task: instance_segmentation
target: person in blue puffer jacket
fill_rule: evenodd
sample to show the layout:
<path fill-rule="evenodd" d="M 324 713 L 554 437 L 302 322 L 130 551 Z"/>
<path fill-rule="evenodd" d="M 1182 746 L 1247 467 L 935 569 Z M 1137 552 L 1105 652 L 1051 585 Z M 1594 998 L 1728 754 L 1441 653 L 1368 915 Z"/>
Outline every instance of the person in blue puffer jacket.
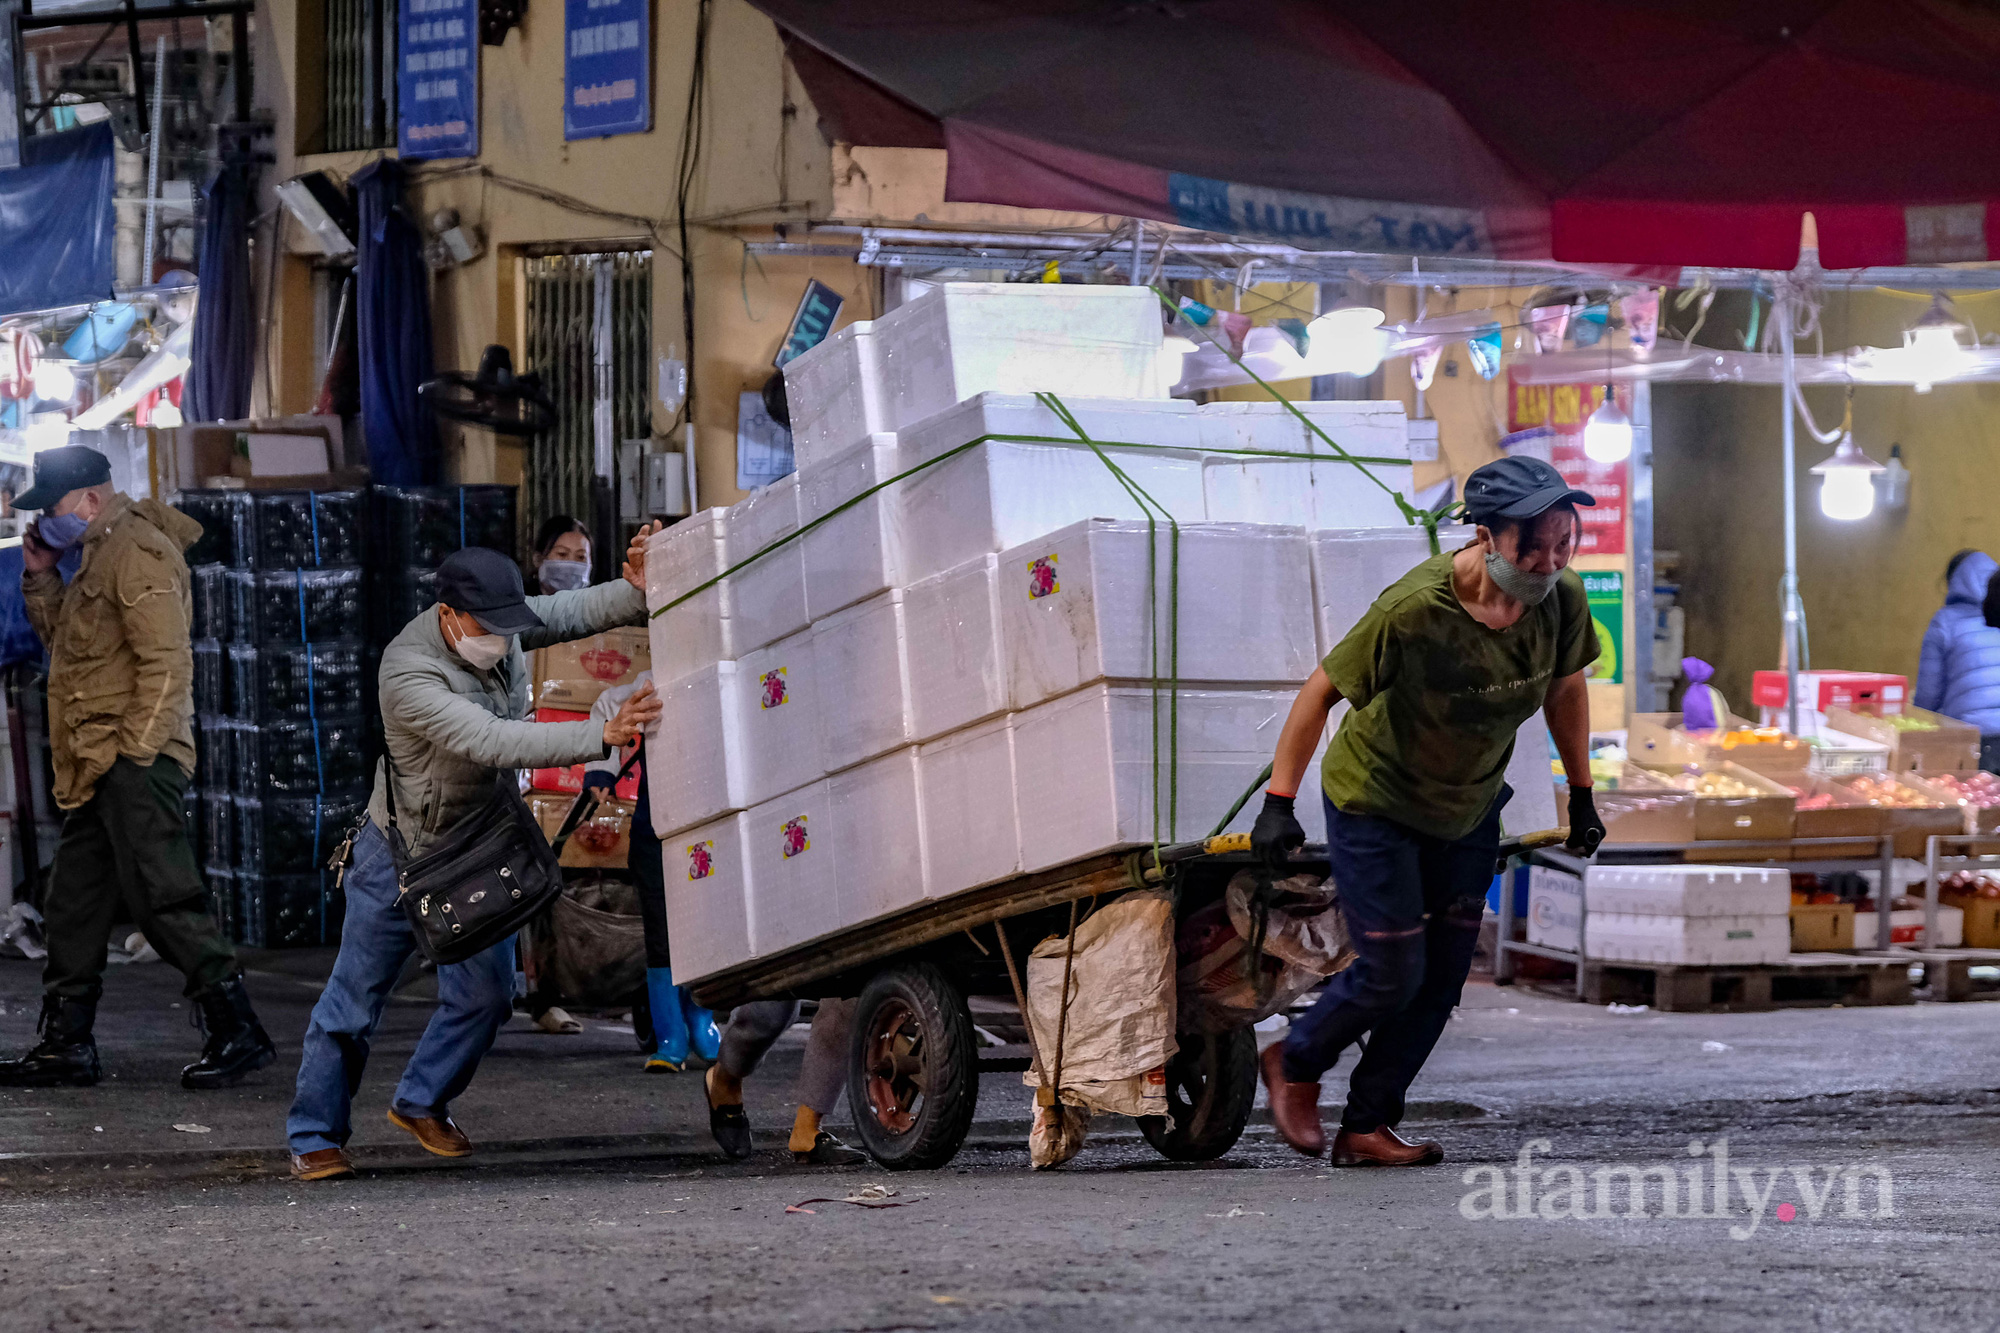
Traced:
<path fill-rule="evenodd" d="M 1913 702 L 1917 707 L 1949 716 L 1977 727 L 1981 734 L 1981 767 L 1991 772 L 2000 761 L 2000 629 L 1989 626 L 1984 608 L 1999 564 L 1983 550 L 1964 550 L 1953 556 L 1946 569 L 1947 600 L 1934 616 L 1924 636 Z"/>

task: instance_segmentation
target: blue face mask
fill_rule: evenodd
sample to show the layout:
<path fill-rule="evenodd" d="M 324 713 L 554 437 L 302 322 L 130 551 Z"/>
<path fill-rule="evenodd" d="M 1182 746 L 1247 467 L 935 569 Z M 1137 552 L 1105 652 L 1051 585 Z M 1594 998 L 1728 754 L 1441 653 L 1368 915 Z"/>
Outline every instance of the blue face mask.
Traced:
<path fill-rule="evenodd" d="M 89 523 L 75 514 L 44 514 L 39 520 L 36 527 L 37 534 L 43 543 L 56 550 L 65 550 L 75 545 L 83 536 Z"/>

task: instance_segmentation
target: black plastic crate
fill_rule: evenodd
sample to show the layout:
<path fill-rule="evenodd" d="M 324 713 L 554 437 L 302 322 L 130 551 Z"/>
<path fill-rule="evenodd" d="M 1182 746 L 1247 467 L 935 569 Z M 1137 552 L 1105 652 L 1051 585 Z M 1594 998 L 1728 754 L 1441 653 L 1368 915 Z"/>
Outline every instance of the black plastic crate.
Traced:
<path fill-rule="evenodd" d="M 321 873 L 289 875 L 256 875 L 239 872 L 235 877 L 237 939 L 245 946 L 275 950 L 337 943 L 345 904 L 331 874 Z"/>
<path fill-rule="evenodd" d="M 228 565 L 206 564 L 192 567 L 190 582 L 193 610 L 192 637 L 198 639 L 210 638 L 224 639 L 230 636 L 230 607 L 227 592 Z"/>
<path fill-rule="evenodd" d="M 248 560 L 238 562 L 260 570 L 332 568 L 360 564 L 362 551 L 363 492 L 357 490 L 335 491 L 274 490 L 250 492 L 252 503 L 247 530 L 249 546 Z"/>
<path fill-rule="evenodd" d="M 367 805 L 368 791 L 358 788 L 348 792 L 324 796 L 233 797 L 234 864 L 239 873 L 261 875 L 303 874 L 320 870 Z"/>
<path fill-rule="evenodd" d="M 356 640 L 331 643 L 262 646 L 232 645 L 226 650 L 229 663 L 229 714 L 246 722 L 305 721 L 317 715 L 343 715 L 363 711 L 362 646 Z"/>
<path fill-rule="evenodd" d="M 200 839 L 197 848 L 198 863 L 207 871 L 232 871 L 237 863 L 234 798 L 226 791 L 207 789 L 200 793 L 201 820 Z"/>
<path fill-rule="evenodd" d="M 365 624 L 365 584 L 361 569 L 346 569 L 232 570 L 227 575 L 228 637 L 241 644 L 317 642 L 362 634 Z"/>
<path fill-rule="evenodd" d="M 359 714 L 336 718 L 322 717 L 317 727 L 309 723 L 239 724 L 232 737 L 231 789 L 240 796 L 301 795 L 349 790 L 365 785 L 369 777 L 363 742 L 366 728 Z"/>
<path fill-rule="evenodd" d="M 218 714 L 228 711 L 229 695 L 224 647 L 219 641 L 205 638 L 192 642 L 193 683 L 192 687 L 195 710 L 198 714 Z"/>
<path fill-rule="evenodd" d="M 228 870 L 210 867 L 203 872 L 208 912 L 225 938 L 242 944 L 237 923 L 236 876 Z"/>
<path fill-rule="evenodd" d="M 372 520 L 371 563 L 386 570 L 434 567 L 449 555 L 465 547 L 484 546 L 514 557 L 518 544 L 515 487 L 501 485 L 470 485 L 441 487 L 371 487 Z"/>
<path fill-rule="evenodd" d="M 195 723 L 196 766 L 193 786 L 206 790 L 229 791 L 234 770 L 235 736 L 243 724 L 222 714 L 197 711 Z"/>
<path fill-rule="evenodd" d="M 370 638 L 384 645 L 402 631 L 413 619 L 437 603 L 437 571 L 428 567 L 383 572 L 375 575 L 370 598 L 370 608 L 373 615 L 373 631 Z"/>
<path fill-rule="evenodd" d="M 202 525 L 203 533 L 184 553 L 189 566 L 213 564 L 241 567 L 250 564 L 251 493 L 243 490 L 191 489 L 180 492 L 174 506 Z"/>

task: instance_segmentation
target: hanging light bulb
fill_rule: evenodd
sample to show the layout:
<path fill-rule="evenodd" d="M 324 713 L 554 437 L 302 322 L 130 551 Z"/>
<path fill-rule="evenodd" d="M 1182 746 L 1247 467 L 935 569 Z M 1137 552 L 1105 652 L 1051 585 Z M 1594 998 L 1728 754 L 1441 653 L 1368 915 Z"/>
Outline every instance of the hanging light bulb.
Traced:
<path fill-rule="evenodd" d="M 32 374 L 33 393 L 36 398 L 48 402 L 67 404 L 76 396 L 77 384 L 75 374 L 68 365 L 45 358 L 35 363 Z"/>
<path fill-rule="evenodd" d="M 1821 509 L 1828 518 L 1848 521 L 1865 518 L 1873 511 L 1876 499 L 1874 476 L 1888 469 L 1867 456 L 1852 439 L 1851 428 L 1844 432 L 1831 458 L 1809 470 L 1822 478 Z"/>
<path fill-rule="evenodd" d="M 1587 420 L 1583 433 L 1583 443 L 1586 456 L 1599 463 L 1618 463 L 1630 457 L 1633 444 L 1633 427 L 1630 417 L 1618 404 L 1614 390 L 1607 384 L 1603 400 Z"/>
<path fill-rule="evenodd" d="M 1169 390 L 1183 378 L 1185 357 L 1199 349 L 1193 340 L 1178 334 L 1168 333 L 1163 339 L 1159 356 L 1162 381 Z"/>
<path fill-rule="evenodd" d="M 1948 378 L 1962 370 L 1966 360 L 1965 348 L 1960 344 L 1959 334 L 1966 326 L 1951 313 L 1945 294 L 1939 292 L 1934 294 L 1931 306 L 1906 331 L 1904 337 L 1904 360 L 1918 393 L 1929 393 L 1935 381 Z"/>
<path fill-rule="evenodd" d="M 1386 338 L 1380 327 L 1386 315 L 1380 308 L 1357 304 L 1344 304 L 1320 314 L 1307 325 L 1306 361 L 1311 374 L 1372 374 L 1379 366 L 1386 349 Z"/>

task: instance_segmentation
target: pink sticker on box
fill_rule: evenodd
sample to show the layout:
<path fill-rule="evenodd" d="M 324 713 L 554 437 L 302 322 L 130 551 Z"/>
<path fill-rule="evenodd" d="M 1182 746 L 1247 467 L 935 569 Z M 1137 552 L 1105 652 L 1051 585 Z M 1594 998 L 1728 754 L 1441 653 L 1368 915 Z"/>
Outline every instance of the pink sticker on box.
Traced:
<path fill-rule="evenodd" d="M 1061 591 L 1057 573 L 1058 555 L 1053 553 L 1029 562 L 1029 600 L 1035 600 L 1052 595 Z"/>
<path fill-rule="evenodd" d="M 687 879 L 692 882 L 710 877 L 714 872 L 714 844 L 712 840 L 691 843 L 686 847 L 687 859 Z"/>
<path fill-rule="evenodd" d="M 781 829 L 783 858 L 789 859 L 801 854 L 811 848 L 807 830 L 807 816 L 801 815 L 786 822 Z"/>
<path fill-rule="evenodd" d="M 760 678 L 760 709 L 767 710 L 780 706 L 788 700 L 786 668 L 779 668 L 765 673 Z"/>

